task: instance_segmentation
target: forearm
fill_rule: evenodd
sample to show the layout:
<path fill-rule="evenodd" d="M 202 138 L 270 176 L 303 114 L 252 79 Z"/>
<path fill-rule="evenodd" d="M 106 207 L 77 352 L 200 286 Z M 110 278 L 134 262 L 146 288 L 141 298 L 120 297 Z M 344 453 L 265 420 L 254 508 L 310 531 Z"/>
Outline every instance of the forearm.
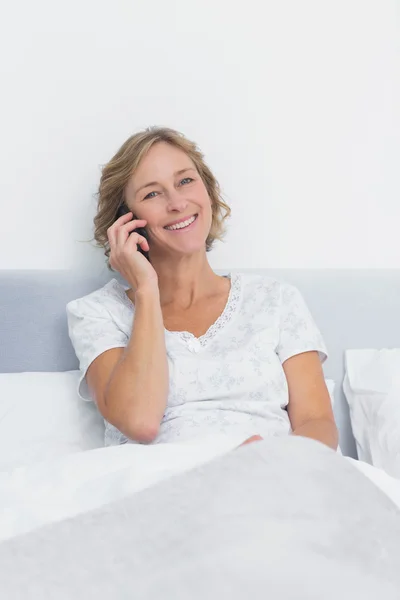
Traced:
<path fill-rule="evenodd" d="M 135 298 L 135 313 L 131 337 L 121 359 L 114 369 L 106 390 L 106 403 L 110 413 L 115 414 L 114 425 L 128 436 L 139 441 L 151 441 L 156 435 L 166 407 L 168 392 L 168 367 L 165 343 L 165 337 L 163 321 L 159 298 L 158 289 L 144 292 L 137 292 Z"/>
<path fill-rule="evenodd" d="M 338 432 L 335 423 L 329 419 L 313 419 L 294 429 L 292 433 L 295 435 L 306 437 L 319 441 L 337 451 L 338 443 Z"/>

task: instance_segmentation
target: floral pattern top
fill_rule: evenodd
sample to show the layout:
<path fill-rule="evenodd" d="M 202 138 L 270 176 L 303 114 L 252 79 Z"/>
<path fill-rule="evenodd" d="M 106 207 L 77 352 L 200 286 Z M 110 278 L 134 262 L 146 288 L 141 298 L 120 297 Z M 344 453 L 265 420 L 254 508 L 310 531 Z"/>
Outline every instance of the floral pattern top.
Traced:
<path fill-rule="evenodd" d="M 165 334 L 169 372 L 169 391 L 167 407 L 161 423 L 159 434 L 153 443 L 194 440 L 214 434 L 273 435 L 282 435 L 290 433 L 290 424 L 286 408 L 289 400 L 287 382 L 282 365 L 289 358 L 305 351 L 318 351 L 321 362 L 327 359 L 327 352 L 323 338 L 299 290 L 291 284 L 260 274 L 230 273 L 231 288 L 225 309 L 215 323 L 199 338 L 188 332 L 176 332 L 165 330 Z M 85 400 L 92 400 L 85 378 L 88 367 L 95 358 L 108 349 L 126 346 L 131 334 L 135 310 L 121 283 L 114 278 L 100 289 L 67 304 L 68 332 L 80 365 L 79 396 Z M 105 445 L 134 443 L 109 423 L 105 422 Z"/>

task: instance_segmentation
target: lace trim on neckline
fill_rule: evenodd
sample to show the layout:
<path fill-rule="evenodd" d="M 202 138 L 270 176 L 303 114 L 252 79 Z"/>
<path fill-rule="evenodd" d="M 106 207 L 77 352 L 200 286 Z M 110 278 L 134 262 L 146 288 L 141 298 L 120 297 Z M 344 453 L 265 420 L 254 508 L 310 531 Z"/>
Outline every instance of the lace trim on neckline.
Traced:
<path fill-rule="evenodd" d="M 217 319 L 202 336 L 198 337 L 187 331 L 171 331 L 164 328 L 166 333 L 180 338 L 186 342 L 190 340 L 197 340 L 201 346 L 205 346 L 208 342 L 214 338 L 218 332 L 224 328 L 231 320 L 237 309 L 241 295 L 241 279 L 239 273 L 231 273 L 227 276 L 231 281 L 231 285 L 226 304 L 224 309 L 221 314 Z M 134 311 L 134 305 L 127 295 L 123 286 L 118 280 L 114 278 L 106 286 L 111 286 L 117 293 L 119 297 L 126 306 Z"/>
<path fill-rule="evenodd" d="M 217 319 L 202 336 L 198 337 L 189 332 L 185 331 L 168 332 L 181 338 L 186 341 L 193 340 L 197 340 L 201 346 L 204 346 L 212 340 L 218 332 L 224 328 L 231 320 L 237 308 L 240 298 L 240 276 L 237 274 L 228 274 L 231 281 L 231 285 L 226 304 L 224 309 L 220 316 Z"/>

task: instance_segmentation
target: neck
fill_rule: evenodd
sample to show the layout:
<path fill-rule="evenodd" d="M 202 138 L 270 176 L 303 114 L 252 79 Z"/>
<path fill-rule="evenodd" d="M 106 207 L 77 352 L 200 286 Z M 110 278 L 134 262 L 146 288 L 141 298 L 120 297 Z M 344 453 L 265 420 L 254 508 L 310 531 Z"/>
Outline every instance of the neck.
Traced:
<path fill-rule="evenodd" d="M 160 294 L 160 300 L 162 307 L 172 303 L 183 308 L 188 308 L 199 300 L 213 293 L 220 282 L 221 278 L 215 274 L 208 262 L 205 251 L 194 255 L 184 256 L 173 261 L 165 259 L 161 260 L 156 257 L 152 258 L 152 265 L 157 272 Z"/>

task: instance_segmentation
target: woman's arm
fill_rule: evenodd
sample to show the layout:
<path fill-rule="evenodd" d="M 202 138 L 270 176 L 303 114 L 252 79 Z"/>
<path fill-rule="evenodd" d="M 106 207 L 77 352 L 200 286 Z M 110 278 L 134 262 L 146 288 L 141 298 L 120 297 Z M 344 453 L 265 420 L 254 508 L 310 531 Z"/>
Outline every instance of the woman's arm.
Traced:
<path fill-rule="evenodd" d="M 335 423 L 329 419 L 319 419 L 310 420 L 297 428 L 293 431 L 293 435 L 296 435 L 310 438 L 321 442 L 335 450 L 337 450 L 338 444 L 338 432 Z"/>
<path fill-rule="evenodd" d="M 286 360 L 283 365 L 288 385 L 289 393 L 288 413 L 291 424 L 293 435 L 308 437 L 319 441 L 336 450 L 338 446 L 338 433 L 334 418 L 330 396 L 325 381 L 321 363 L 317 351 L 309 351 L 294 356 Z"/>
<path fill-rule="evenodd" d="M 94 360 L 87 373 L 87 381 L 100 411 L 104 418 L 131 439 L 146 443 L 153 441 L 158 433 L 160 424 L 166 408 L 169 383 L 167 357 L 165 345 L 165 335 L 158 288 L 157 286 L 148 286 L 145 290 L 135 292 L 135 312 L 131 337 L 126 348 L 114 349 L 104 353 Z"/>

